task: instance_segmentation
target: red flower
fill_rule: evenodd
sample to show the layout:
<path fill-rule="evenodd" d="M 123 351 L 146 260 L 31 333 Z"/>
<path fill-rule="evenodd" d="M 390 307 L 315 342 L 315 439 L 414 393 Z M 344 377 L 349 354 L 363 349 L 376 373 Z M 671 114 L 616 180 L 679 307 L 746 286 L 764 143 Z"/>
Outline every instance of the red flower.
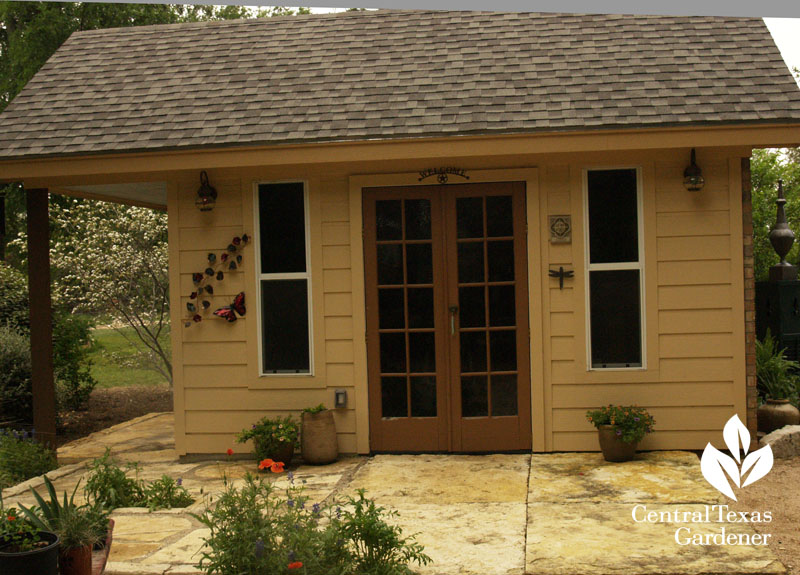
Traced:
<path fill-rule="evenodd" d="M 8 521 L 12 521 L 16 520 L 16 517 L 12 515 L 9 515 L 7 518 Z"/>
<path fill-rule="evenodd" d="M 271 459 L 263 459 L 259 464 L 258 469 L 263 470 L 271 467 L 274 465 L 274 461 Z"/>
<path fill-rule="evenodd" d="M 231 448 L 228 448 L 226 453 L 227 453 L 228 456 L 232 456 L 234 452 Z"/>
<path fill-rule="evenodd" d="M 299 569 L 303 567 L 303 563 L 299 561 L 298 561 L 293 562 L 288 564 L 288 569 L 291 570 Z"/>
<path fill-rule="evenodd" d="M 279 473 L 284 471 L 284 463 L 282 462 L 273 462 L 271 466 L 270 465 L 270 470 L 274 473 Z"/>

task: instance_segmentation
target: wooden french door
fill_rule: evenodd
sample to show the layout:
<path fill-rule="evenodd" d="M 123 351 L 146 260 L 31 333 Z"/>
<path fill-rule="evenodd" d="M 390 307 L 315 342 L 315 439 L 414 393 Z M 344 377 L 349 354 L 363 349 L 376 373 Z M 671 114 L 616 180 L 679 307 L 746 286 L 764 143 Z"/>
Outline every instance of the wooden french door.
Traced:
<path fill-rule="evenodd" d="M 531 449 L 528 299 L 524 193 L 524 183 L 494 183 L 369 189 L 364 192 L 364 239 L 367 323 L 368 379 L 371 445 L 372 451 L 497 451 Z"/>

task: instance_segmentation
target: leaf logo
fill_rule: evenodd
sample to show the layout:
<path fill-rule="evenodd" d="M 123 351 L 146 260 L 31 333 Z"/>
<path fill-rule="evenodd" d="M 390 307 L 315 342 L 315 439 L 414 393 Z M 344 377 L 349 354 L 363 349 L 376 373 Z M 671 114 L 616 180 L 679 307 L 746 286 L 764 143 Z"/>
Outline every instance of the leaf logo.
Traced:
<path fill-rule="evenodd" d="M 748 454 L 750 442 L 750 432 L 735 414 L 727 422 L 723 431 L 723 437 L 728 448 L 733 457 L 727 455 L 718 450 L 708 443 L 701 457 L 701 470 L 704 477 L 710 484 L 723 494 L 735 501 L 737 500 L 731 485 L 731 480 L 737 488 L 746 487 L 767 475 L 773 466 L 773 453 L 769 445 Z"/>

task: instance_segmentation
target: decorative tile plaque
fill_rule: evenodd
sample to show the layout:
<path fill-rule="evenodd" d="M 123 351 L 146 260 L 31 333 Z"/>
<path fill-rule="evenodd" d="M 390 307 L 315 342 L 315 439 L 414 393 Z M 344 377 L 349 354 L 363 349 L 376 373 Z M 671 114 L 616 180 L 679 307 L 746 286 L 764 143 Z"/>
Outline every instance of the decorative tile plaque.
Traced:
<path fill-rule="evenodd" d="M 554 244 L 561 243 L 571 243 L 571 215 L 551 215 L 549 218 L 550 242 Z"/>

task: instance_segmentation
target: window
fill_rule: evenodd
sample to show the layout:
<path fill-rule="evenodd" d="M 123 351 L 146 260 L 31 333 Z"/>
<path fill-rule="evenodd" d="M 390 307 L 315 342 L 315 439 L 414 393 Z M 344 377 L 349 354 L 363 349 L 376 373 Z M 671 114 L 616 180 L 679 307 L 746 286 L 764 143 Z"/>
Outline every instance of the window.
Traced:
<path fill-rule="evenodd" d="M 312 374 L 311 340 L 311 299 L 309 255 L 307 233 L 307 196 L 303 182 L 271 183 L 258 185 L 258 272 L 259 282 L 261 369 L 261 374 Z"/>
<path fill-rule="evenodd" d="M 592 369 L 615 368 L 643 368 L 643 255 L 641 225 L 641 194 L 639 188 L 639 173 L 637 169 L 587 170 L 585 184 L 586 188 L 587 252 L 586 258 L 588 302 L 589 364 Z"/>

